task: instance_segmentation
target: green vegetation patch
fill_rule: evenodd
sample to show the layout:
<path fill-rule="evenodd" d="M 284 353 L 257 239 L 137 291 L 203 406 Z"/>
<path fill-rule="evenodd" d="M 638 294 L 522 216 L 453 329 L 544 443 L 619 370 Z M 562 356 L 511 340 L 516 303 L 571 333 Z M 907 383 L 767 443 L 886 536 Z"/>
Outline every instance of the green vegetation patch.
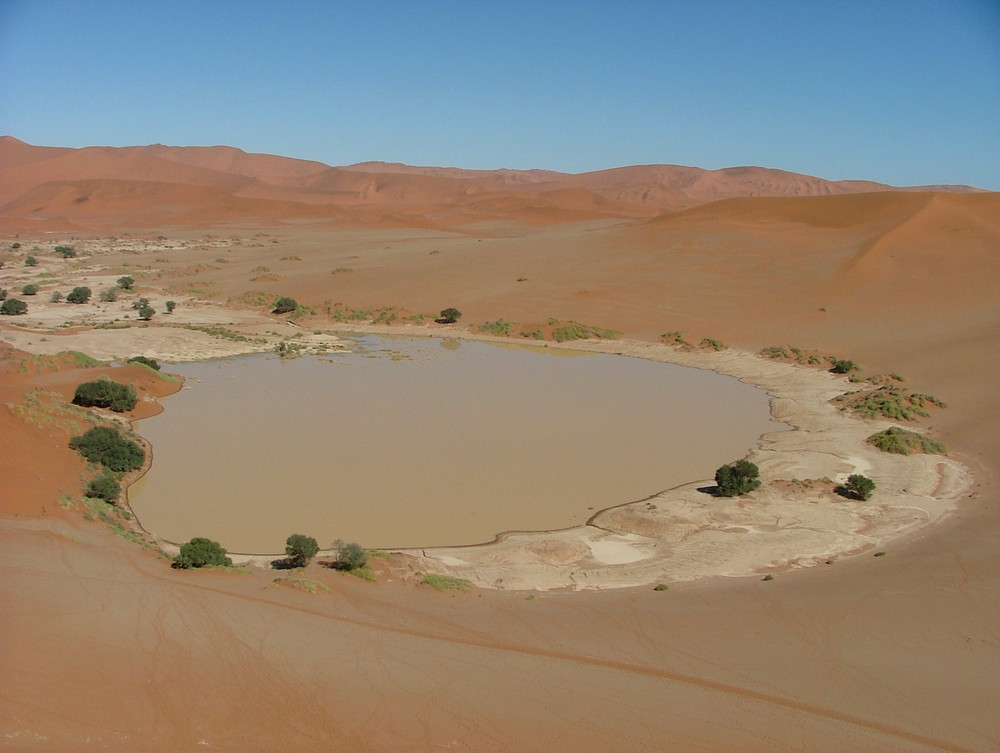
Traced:
<path fill-rule="evenodd" d="M 556 327 L 552 330 L 552 337 L 557 342 L 564 342 L 583 339 L 589 339 L 593 338 L 602 339 L 616 339 L 621 336 L 621 331 L 610 329 L 602 328 L 590 325 L 584 325 L 577 322 L 572 322 Z"/>
<path fill-rule="evenodd" d="M 479 326 L 479 331 L 485 333 L 506 337 L 509 333 L 511 328 L 515 323 L 507 321 L 502 318 L 497 319 L 499 320 L 486 322 Z"/>
<path fill-rule="evenodd" d="M 89 461 L 100 464 L 115 472 L 125 472 L 141 468 L 145 459 L 144 450 L 135 442 L 123 436 L 117 429 L 107 426 L 98 426 L 90 429 L 81 435 L 72 437 L 68 445 Z"/>
<path fill-rule="evenodd" d="M 456 590 L 464 592 L 468 591 L 472 588 L 472 584 L 467 580 L 451 576 L 444 575 L 428 574 L 420 581 L 421 585 L 427 585 L 439 591 L 450 590 Z"/>
<path fill-rule="evenodd" d="M 103 378 L 90 382 L 83 383 L 77 386 L 72 402 L 76 405 L 88 407 L 108 408 L 115 412 L 124 412 L 132 410 L 138 402 L 138 398 L 135 388 L 131 385 L 127 385 Z"/>
<path fill-rule="evenodd" d="M 838 401 L 847 403 L 844 407 L 866 418 L 884 418 L 895 420 L 913 421 L 930 415 L 927 409 L 932 406 L 940 408 L 946 407 L 945 403 L 929 395 L 911 392 L 905 388 L 886 385 L 872 391 L 851 393 L 841 396 Z"/>
<path fill-rule="evenodd" d="M 867 442 L 885 452 L 908 455 L 913 452 L 929 454 L 943 454 L 947 451 L 944 444 L 927 436 L 898 427 L 892 427 L 868 437 Z"/>

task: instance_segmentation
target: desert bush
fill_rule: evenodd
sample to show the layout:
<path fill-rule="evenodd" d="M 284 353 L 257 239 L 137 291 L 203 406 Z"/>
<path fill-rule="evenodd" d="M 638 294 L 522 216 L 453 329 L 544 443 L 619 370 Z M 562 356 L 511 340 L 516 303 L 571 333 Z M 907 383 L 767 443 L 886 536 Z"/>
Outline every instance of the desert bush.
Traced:
<path fill-rule="evenodd" d="M 720 341 L 712 338 L 703 338 L 700 343 L 701 347 L 718 351 L 726 350 L 727 346 Z"/>
<path fill-rule="evenodd" d="M 467 580 L 452 576 L 432 574 L 428 574 L 419 582 L 423 585 L 427 585 L 439 591 L 447 590 L 469 591 L 473 585 Z"/>
<path fill-rule="evenodd" d="M 98 463 L 115 472 L 127 472 L 141 467 L 145 459 L 143 450 L 137 443 L 124 437 L 115 428 L 104 426 L 90 428 L 85 434 L 72 437 L 69 445 L 89 461 Z"/>
<path fill-rule="evenodd" d="M 167 313 L 172 313 L 176 307 L 176 302 L 172 300 L 168 300 L 165 305 Z"/>
<path fill-rule="evenodd" d="M 0 314 L 7 315 L 21 315 L 27 313 L 28 307 L 26 303 L 17 299 L 9 298 L 11 299 L 5 299 L 0 305 Z"/>
<path fill-rule="evenodd" d="M 129 276 L 125 276 L 118 278 L 117 283 L 118 287 L 125 290 L 130 290 L 133 288 L 135 280 Z"/>
<path fill-rule="evenodd" d="M 769 346 L 764 348 L 760 351 L 760 355 L 773 359 L 786 359 L 792 357 L 790 352 L 783 346 Z"/>
<path fill-rule="evenodd" d="M 94 381 L 83 383 L 77 386 L 72 402 L 77 405 L 87 407 L 109 408 L 115 412 L 125 412 L 133 409 L 138 401 L 136 390 L 130 385 L 126 385 L 107 379 L 99 379 Z"/>
<path fill-rule="evenodd" d="M 443 309 L 440 313 L 440 321 L 443 323 L 455 323 L 462 315 L 458 309 L 451 307 Z"/>
<path fill-rule="evenodd" d="M 64 258 L 71 258 L 76 256 L 75 250 L 72 246 L 60 245 L 54 248 L 54 252 Z"/>
<path fill-rule="evenodd" d="M 280 297 L 275 304 L 272 313 L 279 314 L 294 312 L 298 307 L 298 303 L 293 298 L 285 296 L 286 297 Z"/>
<path fill-rule="evenodd" d="M 141 297 L 136 300 L 132 302 L 131 307 L 136 310 L 140 310 L 144 307 L 148 307 L 150 302 L 148 298 Z"/>
<path fill-rule="evenodd" d="M 364 567 L 367 562 L 367 554 L 366 550 L 356 543 L 346 543 L 342 540 L 338 539 L 332 543 L 331 548 L 333 549 L 335 559 L 333 565 L 339 569 L 354 570 Z"/>
<path fill-rule="evenodd" d="M 718 488 L 717 495 L 729 497 L 742 495 L 752 491 L 760 486 L 759 469 L 755 464 L 744 459 L 731 464 L 722 466 L 715 472 L 715 480 Z"/>
<path fill-rule="evenodd" d="M 926 417 L 930 415 L 927 410 L 927 406 L 946 407 L 945 403 L 929 395 L 918 393 L 912 393 L 902 387 L 883 386 L 873 391 L 854 398 L 848 403 L 848 407 L 864 417 L 873 419 L 878 418 L 912 421 L 920 417 Z"/>
<path fill-rule="evenodd" d="M 33 267 L 38 265 L 39 263 L 36 257 L 32 255 L 28 255 L 30 256 L 26 257 L 24 262 L 25 266 Z"/>
<path fill-rule="evenodd" d="M 157 360 L 155 359 L 139 355 L 140 356 L 134 356 L 128 359 L 126 363 L 139 363 L 157 371 L 160 371 L 160 366 Z"/>
<path fill-rule="evenodd" d="M 287 562 L 290 567 L 305 567 L 309 562 L 317 553 L 319 549 L 316 539 L 311 537 L 300 534 L 292 534 L 287 538 L 285 552 L 286 552 Z"/>
<path fill-rule="evenodd" d="M 842 486 L 838 488 L 838 491 L 859 500 L 865 501 L 871 498 L 875 490 L 876 486 L 873 480 L 861 474 L 852 474 Z"/>
<path fill-rule="evenodd" d="M 945 445 L 938 441 L 924 435 L 898 427 L 892 427 L 868 437 L 867 442 L 885 452 L 907 455 L 913 452 L 932 454 L 943 454 L 947 451 Z"/>
<path fill-rule="evenodd" d="M 578 323 L 573 322 L 556 328 L 552 332 L 553 339 L 560 343 L 570 341 L 589 338 L 590 334 L 586 327 Z"/>
<path fill-rule="evenodd" d="M 36 295 L 39 291 L 39 286 L 36 284 L 27 284 L 22 287 L 22 294 L 27 296 L 30 295 Z"/>
<path fill-rule="evenodd" d="M 140 308 L 138 314 L 140 320 L 149 321 L 155 314 L 155 310 L 151 306 L 147 305 Z"/>
<path fill-rule="evenodd" d="M 181 546 L 179 554 L 174 558 L 173 567 L 179 569 L 186 569 L 210 566 L 232 567 L 232 561 L 227 555 L 227 551 L 217 542 L 201 537 L 195 537 L 185 544 Z"/>
<path fill-rule="evenodd" d="M 830 371 L 836 374 L 848 374 L 861 368 L 856 363 L 851 360 L 845 359 L 833 359 Z"/>
<path fill-rule="evenodd" d="M 50 302 L 57 303 L 62 302 L 64 296 L 63 296 L 62 292 L 58 291 L 53 291 L 50 297 Z"/>
<path fill-rule="evenodd" d="M 117 301 L 118 295 L 116 288 L 109 288 L 99 293 L 99 300 L 102 302 L 113 302 Z"/>
<path fill-rule="evenodd" d="M 117 479 L 110 474 L 105 473 L 89 481 L 84 491 L 85 496 L 98 499 L 101 499 L 110 504 L 115 504 L 121 492 L 121 488 Z"/>
<path fill-rule="evenodd" d="M 501 318 L 492 322 L 486 322 L 479 327 L 480 332 L 493 334 L 499 336 L 507 336 L 513 323 Z"/>
<path fill-rule="evenodd" d="M 77 304 L 84 304 L 88 302 L 91 296 L 92 292 L 89 287 L 79 286 L 74 288 L 66 297 L 66 302 Z"/>

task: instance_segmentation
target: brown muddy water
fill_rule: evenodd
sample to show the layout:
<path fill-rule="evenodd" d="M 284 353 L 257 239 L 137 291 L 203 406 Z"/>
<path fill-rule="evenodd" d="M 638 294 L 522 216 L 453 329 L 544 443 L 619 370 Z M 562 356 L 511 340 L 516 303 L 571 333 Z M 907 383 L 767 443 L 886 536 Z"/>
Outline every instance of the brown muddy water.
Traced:
<path fill-rule="evenodd" d="M 637 500 L 692 480 L 711 479 L 717 466 L 744 456 L 762 434 L 785 427 L 771 419 L 766 392 L 708 371 L 617 356 L 453 340 L 362 337 L 355 351 L 283 360 L 268 354 L 164 367 L 186 377 L 185 389 L 164 400 L 164 413 L 140 422 L 137 430 L 153 444 L 153 469 L 129 491 L 132 508 L 147 531 L 177 544 L 199 535 L 219 541 L 232 552 L 281 553 L 289 533 L 314 536 L 324 548 L 337 537 L 369 547 L 393 548 L 480 543 L 508 530 L 550 530 L 582 524 L 597 510 Z"/>

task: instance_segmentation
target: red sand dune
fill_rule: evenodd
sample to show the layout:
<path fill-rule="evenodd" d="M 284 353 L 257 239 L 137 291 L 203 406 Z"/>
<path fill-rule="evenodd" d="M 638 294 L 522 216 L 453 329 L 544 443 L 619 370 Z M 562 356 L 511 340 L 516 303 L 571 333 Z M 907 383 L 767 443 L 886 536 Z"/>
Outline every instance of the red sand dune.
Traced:
<path fill-rule="evenodd" d="M 388 751 L 812 751 L 976 752 L 998 750 L 1000 514 L 1000 396 L 995 389 L 1000 353 L 1000 194 L 964 189 L 902 191 L 870 182 L 833 182 L 758 167 L 708 171 L 657 164 L 569 176 L 545 171 L 477 171 L 371 163 L 340 168 L 219 147 L 47 148 L 0 137 L 0 229 L 27 235 L 53 229 L 99 234 L 144 227 L 152 234 L 238 227 L 266 231 L 268 243 L 171 250 L 138 285 L 208 283 L 225 299 L 254 288 L 315 304 L 331 298 L 359 308 L 393 305 L 419 313 L 456 305 L 469 327 L 502 317 L 527 326 L 553 317 L 620 329 L 628 338 L 654 340 L 671 329 L 749 349 L 786 342 L 858 360 L 868 373 L 901 372 L 910 388 L 943 398 L 950 406 L 922 425 L 976 472 L 976 489 L 950 520 L 890 546 L 880 559 L 865 553 L 806 570 L 779 572 L 773 582 L 739 579 L 603 592 L 525 594 L 487 591 L 449 595 L 418 587 L 405 562 L 378 560 L 379 583 L 371 584 L 313 565 L 304 576 L 330 593 L 259 571 L 246 574 L 172 571 L 160 557 L 57 505 L 62 494 L 78 494 L 85 468 L 66 443 L 72 431 L 27 411 L 32 399 L 66 400 L 78 381 L 106 372 L 162 394 L 142 369 L 78 369 L 67 363 L 21 368 L 24 355 L 4 349 L 0 377 L 0 749 L 55 751 L 335 750 Z M 95 261 L 114 271 L 136 256 L 110 254 Z M 261 265 L 276 273 L 273 281 L 249 281 Z"/>

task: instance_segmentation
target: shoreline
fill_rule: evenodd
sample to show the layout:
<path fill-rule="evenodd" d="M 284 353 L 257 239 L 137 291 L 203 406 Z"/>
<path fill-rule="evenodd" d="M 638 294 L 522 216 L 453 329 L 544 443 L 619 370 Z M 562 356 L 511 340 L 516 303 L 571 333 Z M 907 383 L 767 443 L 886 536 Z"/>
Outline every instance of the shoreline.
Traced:
<path fill-rule="evenodd" d="M 974 474 L 966 465 L 944 455 L 889 455 L 866 444 L 867 436 L 896 424 L 890 421 L 862 419 L 840 410 L 828 401 L 852 389 L 847 378 L 809 367 L 774 361 L 746 351 L 685 351 L 663 344 L 629 340 L 590 340 L 565 343 L 521 343 L 507 338 L 429 326 L 383 327 L 358 325 L 332 328 L 343 333 L 478 340 L 533 347 L 607 353 L 709 370 L 755 386 L 768 393 L 772 419 L 790 428 L 763 434 L 745 456 L 761 469 L 762 488 L 744 497 L 718 498 L 706 492 L 715 480 L 694 480 L 635 501 L 600 509 L 581 525 L 549 531 L 501 531 L 490 541 L 460 545 L 384 549 L 407 560 L 410 571 L 463 578 L 479 588 L 505 590 L 602 589 L 684 582 L 716 577 L 745 577 L 817 565 L 852 556 L 892 541 L 900 541 L 948 517 L 974 483 Z M 879 487 L 871 501 L 861 502 L 838 497 L 823 479 L 840 483 L 851 473 L 874 473 Z M 228 553 L 235 565 L 267 568 L 285 553 Z M 131 508 L 125 500 L 136 527 L 168 554 L 176 554 L 180 545 L 151 536 Z"/>

